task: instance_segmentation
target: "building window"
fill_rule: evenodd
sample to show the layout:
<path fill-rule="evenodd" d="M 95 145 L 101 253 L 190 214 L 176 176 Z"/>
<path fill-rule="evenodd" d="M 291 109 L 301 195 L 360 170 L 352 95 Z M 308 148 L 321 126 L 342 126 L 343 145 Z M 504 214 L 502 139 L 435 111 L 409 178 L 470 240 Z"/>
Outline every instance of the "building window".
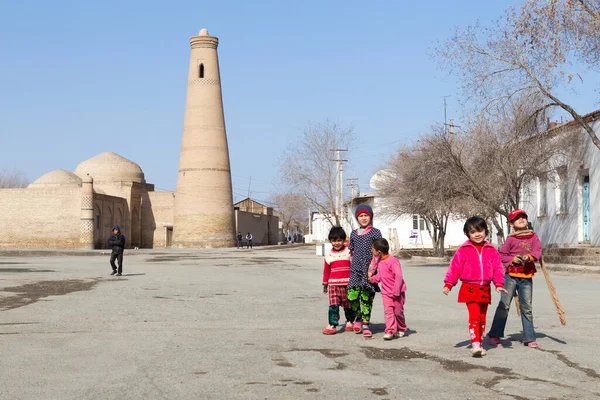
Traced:
<path fill-rule="evenodd" d="M 423 231 L 427 229 L 428 229 L 428 224 L 426 220 L 418 215 L 413 215 L 413 230 L 418 230 Z"/>
<path fill-rule="evenodd" d="M 202 64 L 200 64 L 199 69 L 199 78 L 204 78 L 204 65 Z"/>
<path fill-rule="evenodd" d="M 568 213 L 568 185 L 567 181 L 568 175 L 567 166 L 560 166 L 556 171 L 558 180 L 557 185 L 557 214 L 564 214 Z"/>
<path fill-rule="evenodd" d="M 544 174 L 538 178 L 538 216 L 547 216 L 547 176 Z"/>

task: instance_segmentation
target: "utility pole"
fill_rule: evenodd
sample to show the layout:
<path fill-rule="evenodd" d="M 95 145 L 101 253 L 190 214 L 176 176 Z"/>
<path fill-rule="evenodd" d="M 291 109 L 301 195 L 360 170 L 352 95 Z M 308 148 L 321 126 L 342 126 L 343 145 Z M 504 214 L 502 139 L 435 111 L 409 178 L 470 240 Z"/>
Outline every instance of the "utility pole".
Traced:
<path fill-rule="evenodd" d="M 357 178 L 347 178 L 349 179 L 345 179 L 349 182 L 346 186 L 350 187 L 351 195 L 351 200 L 352 200 L 359 194 L 357 189 L 356 193 L 354 189 L 357 188 L 358 190 L 358 184 L 354 183 L 359 179 Z"/>
<path fill-rule="evenodd" d="M 335 209 L 335 213 L 340 220 L 339 222 L 341 223 L 342 216 L 343 200 L 343 163 L 349 161 L 346 159 L 340 159 L 340 152 L 347 152 L 349 149 L 331 149 L 329 150 L 335 152 L 335 157 L 332 161 L 337 162 L 336 177 L 336 188 Z"/>

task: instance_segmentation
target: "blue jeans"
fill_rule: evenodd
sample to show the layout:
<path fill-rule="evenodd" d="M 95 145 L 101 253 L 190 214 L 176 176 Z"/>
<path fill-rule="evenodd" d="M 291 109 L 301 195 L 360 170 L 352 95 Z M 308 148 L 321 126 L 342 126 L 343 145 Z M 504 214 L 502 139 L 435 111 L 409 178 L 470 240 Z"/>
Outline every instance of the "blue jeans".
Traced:
<path fill-rule="evenodd" d="M 528 343 L 536 340 L 536 335 L 533 323 L 532 304 L 532 298 L 533 282 L 532 278 L 514 278 L 505 273 L 505 282 L 504 287 L 508 292 L 508 294 L 502 292 L 500 301 L 496 309 L 491 328 L 489 332 L 489 336 L 498 338 L 503 337 L 510 307 L 511 302 L 516 292 L 519 298 L 521 318 L 523 327 L 523 342 Z"/>

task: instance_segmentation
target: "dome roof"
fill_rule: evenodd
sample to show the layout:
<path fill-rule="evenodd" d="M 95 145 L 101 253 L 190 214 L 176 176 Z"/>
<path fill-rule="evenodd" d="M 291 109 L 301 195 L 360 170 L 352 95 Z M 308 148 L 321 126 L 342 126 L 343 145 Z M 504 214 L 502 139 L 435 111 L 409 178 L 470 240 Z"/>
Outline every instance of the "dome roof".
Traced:
<path fill-rule="evenodd" d="M 119 181 L 145 183 L 144 174 L 139 165 L 113 152 L 104 152 L 79 164 L 73 173 L 82 178 L 88 174 L 96 181 Z"/>
<path fill-rule="evenodd" d="M 58 169 L 49 172 L 40 177 L 35 181 L 28 186 L 30 188 L 45 188 L 49 187 L 70 186 L 82 186 L 82 180 L 80 177 L 69 171 Z"/>

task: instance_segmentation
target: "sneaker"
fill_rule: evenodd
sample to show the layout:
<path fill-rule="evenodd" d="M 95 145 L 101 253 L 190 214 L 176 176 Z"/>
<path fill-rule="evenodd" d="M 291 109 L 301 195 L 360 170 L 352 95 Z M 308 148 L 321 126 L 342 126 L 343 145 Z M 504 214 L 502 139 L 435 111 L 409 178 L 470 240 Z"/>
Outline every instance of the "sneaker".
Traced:
<path fill-rule="evenodd" d="M 326 335 L 332 335 L 336 334 L 336 328 L 331 326 L 328 326 L 322 330 L 322 333 Z"/>
<path fill-rule="evenodd" d="M 384 333 L 383 340 L 391 340 L 395 337 L 394 336 L 393 334 L 386 333 L 385 335 Z"/>
<path fill-rule="evenodd" d="M 353 323 L 351 322 L 346 322 L 345 327 L 345 331 L 348 332 L 352 332 L 354 330 L 353 325 Z"/>
<path fill-rule="evenodd" d="M 530 348 L 539 348 L 539 346 L 538 344 L 535 340 L 530 342 L 524 343 L 524 345 L 529 347 Z"/>
<path fill-rule="evenodd" d="M 404 331 L 399 331 L 394 335 L 397 339 L 398 338 L 404 337 L 405 333 Z"/>
<path fill-rule="evenodd" d="M 498 347 L 502 347 L 502 343 L 500 338 L 490 336 L 488 332 L 487 337 L 488 341 L 490 345 Z"/>
<path fill-rule="evenodd" d="M 362 329 L 363 337 L 368 338 L 372 337 L 372 333 L 369 329 L 369 326 L 367 325 L 362 325 Z"/>
<path fill-rule="evenodd" d="M 112 270 L 114 271 L 110 274 L 111 276 L 116 274 L 118 272 L 116 270 Z"/>
<path fill-rule="evenodd" d="M 356 334 L 360 334 L 362 330 L 360 322 L 355 322 L 353 325 L 353 330 Z"/>
<path fill-rule="evenodd" d="M 122 274 L 121 273 L 117 273 L 116 276 L 122 276 Z"/>
<path fill-rule="evenodd" d="M 473 357 L 481 357 L 483 354 L 483 350 L 480 343 L 476 342 L 472 344 L 472 347 L 471 352 Z"/>

